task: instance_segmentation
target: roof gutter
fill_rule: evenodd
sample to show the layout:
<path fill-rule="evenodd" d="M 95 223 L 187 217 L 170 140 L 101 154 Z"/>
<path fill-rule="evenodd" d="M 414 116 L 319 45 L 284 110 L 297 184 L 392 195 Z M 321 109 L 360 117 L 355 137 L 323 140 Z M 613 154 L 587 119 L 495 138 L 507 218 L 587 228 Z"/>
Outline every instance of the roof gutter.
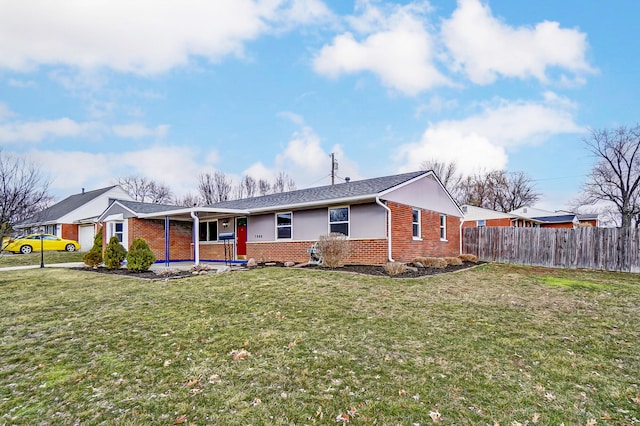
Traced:
<path fill-rule="evenodd" d="M 388 259 L 390 262 L 394 262 L 394 259 L 392 257 L 392 216 L 390 208 L 380 200 L 379 196 L 376 196 L 375 200 L 377 204 L 384 208 L 387 212 L 387 221 L 388 227 L 387 231 L 388 245 Z"/>

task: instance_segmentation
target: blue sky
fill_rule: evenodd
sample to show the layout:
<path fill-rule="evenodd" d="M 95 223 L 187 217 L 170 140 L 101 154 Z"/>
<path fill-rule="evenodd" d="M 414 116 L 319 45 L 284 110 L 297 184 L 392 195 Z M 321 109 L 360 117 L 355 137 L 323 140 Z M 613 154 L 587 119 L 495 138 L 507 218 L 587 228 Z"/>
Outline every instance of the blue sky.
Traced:
<path fill-rule="evenodd" d="M 0 0 L 0 150 L 34 160 L 52 181 L 51 189 L 58 199 L 80 191 L 111 185 L 118 176 L 140 175 L 168 184 L 177 195 L 195 191 L 199 173 L 221 171 L 238 181 L 243 174 L 265 179 L 285 170 L 300 188 L 329 184 L 330 153 L 334 152 L 339 162 L 338 176 L 359 179 L 416 170 L 427 160 L 455 161 L 463 174 L 497 168 L 528 173 L 543 196 L 538 207 L 562 210 L 577 195 L 593 161 L 582 142 L 590 130 L 637 124 L 640 101 L 637 79 L 640 2 L 633 0 L 539 0 L 527 2 L 509 0 L 409 1 L 290 0 L 74 1 Z"/>

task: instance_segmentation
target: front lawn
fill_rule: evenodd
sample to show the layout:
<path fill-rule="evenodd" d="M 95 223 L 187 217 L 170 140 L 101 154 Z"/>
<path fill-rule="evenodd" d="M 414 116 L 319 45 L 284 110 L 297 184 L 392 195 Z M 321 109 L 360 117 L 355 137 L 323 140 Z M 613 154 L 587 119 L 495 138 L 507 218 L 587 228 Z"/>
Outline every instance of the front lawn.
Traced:
<path fill-rule="evenodd" d="M 41 252 L 36 252 L 28 254 L 15 254 L 7 252 L 0 252 L 0 268 L 5 267 L 37 265 L 41 265 Z M 44 253 L 44 261 L 45 265 L 72 262 L 82 262 L 84 253 L 80 252 L 68 252 L 46 251 Z"/>
<path fill-rule="evenodd" d="M 150 281 L 78 271 L 51 269 L 1 272 L 0 279 L 0 424 L 296 424 L 408 425 L 419 424 L 563 424 L 570 425 L 640 423 L 640 288 L 638 275 L 485 265 L 471 270 L 416 280 L 379 278 L 324 271 L 269 268 L 165 281 Z"/>

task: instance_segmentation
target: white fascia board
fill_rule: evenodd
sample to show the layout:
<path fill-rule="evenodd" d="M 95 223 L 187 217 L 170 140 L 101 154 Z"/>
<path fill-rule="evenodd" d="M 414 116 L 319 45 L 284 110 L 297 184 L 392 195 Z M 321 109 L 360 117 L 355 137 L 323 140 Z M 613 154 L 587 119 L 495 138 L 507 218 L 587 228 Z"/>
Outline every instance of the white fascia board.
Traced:
<path fill-rule="evenodd" d="M 185 208 L 173 210 L 168 210 L 160 212 L 141 214 L 137 215 L 138 218 L 162 218 L 167 216 L 171 216 L 189 214 L 192 212 L 197 213 L 201 212 L 204 213 L 217 213 L 237 215 L 249 215 L 249 210 L 233 209 L 207 208 L 208 207 L 198 207 L 196 208 Z"/>
<path fill-rule="evenodd" d="M 246 213 L 262 213 L 266 212 L 292 210 L 313 207 L 327 207 L 331 205 L 345 204 L 349 204 L 353 202 L 365 201 L 368 200 L 375 201 L 376 195 L 375 193 L 353 197 L 348 197 L 314 201 L 284 205 L 277 205 L 269 207 L 250 209 Z"/>
<path fill-rule="evenodd" d="M 135 212 L 129 208 L 122 204 L 117 200 L 116 200 L 111 203 L 103 213 L 97 218 L 96 222 L 101 223 L 99 222 L 104 222 L 103 218 L 106 214 L 113 206 L 117 204 L 121 207 L 129 212 L 134 216 L 136 216 L 136 212 Z"/>

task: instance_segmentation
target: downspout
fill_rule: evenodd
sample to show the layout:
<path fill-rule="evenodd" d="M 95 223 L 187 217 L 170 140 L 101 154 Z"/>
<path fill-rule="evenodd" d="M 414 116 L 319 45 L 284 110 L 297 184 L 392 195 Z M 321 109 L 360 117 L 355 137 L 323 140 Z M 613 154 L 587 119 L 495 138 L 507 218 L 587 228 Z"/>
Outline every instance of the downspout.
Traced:
<path fill-rule="evenodd" d="M 388 238 L 388 258 L 389 262 L 394 262 L 394 259 L 392 257 L 392 218 L 391 209 L 385 204 L 380 200 L 378 196 L 376 196 L 375 200 L 377 204 L 384 208 L 387 212 L 388 224 L 387 234 Z"/>
<path fill-rule="evenodd" d="M 459 254 L 464 254 L 462 253 L 463 243 L 463 231 L 464 217 L 461 217 L 460 219 L 459 238 Z"/>
<path fill-rule="evenodd" d="M 192 210 L 190 214 L 194 221 L 193 237 L 194 247 L 194 261 L 195 265 L 199 265 L 200 260 L 199 251 L 199 243 L 198 239 L 199 231 L 199 218 L 196 213 Z"/>

